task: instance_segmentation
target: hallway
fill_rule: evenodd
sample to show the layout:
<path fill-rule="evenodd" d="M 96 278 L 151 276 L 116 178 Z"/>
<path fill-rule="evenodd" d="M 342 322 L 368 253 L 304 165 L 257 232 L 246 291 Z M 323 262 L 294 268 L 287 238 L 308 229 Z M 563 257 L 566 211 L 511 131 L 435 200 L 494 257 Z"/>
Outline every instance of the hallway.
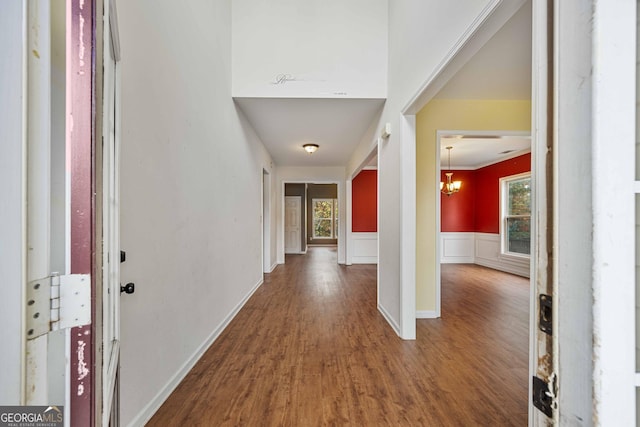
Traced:
<path fill-rule="evenodd" d="M 246 426 L 387 425 L 426 426 L 451 425 L 527 425 L 528 280 L 474 265 L 442 265 L 443 319 L 417 321 L 417 341 L 401 341 L 376 309 L 376 267 L 372 265 L 337 266 L 335 247 L 314 247 L 305 255 L 287 256 L 286 262 L 265 278 L 264 283 L 150 421 L 151 426 L 199 425 L 203 426 L 240 425 Z"/>

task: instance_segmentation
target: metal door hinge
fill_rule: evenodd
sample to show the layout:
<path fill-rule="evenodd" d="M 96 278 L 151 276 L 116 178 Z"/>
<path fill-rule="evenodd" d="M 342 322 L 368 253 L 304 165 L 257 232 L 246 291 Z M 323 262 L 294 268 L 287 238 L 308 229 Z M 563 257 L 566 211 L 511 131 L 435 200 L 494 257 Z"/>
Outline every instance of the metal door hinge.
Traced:
<path fill-rule="evenodd" d="M 27 316 L 26 323 L 26 329 L 27 339 L 33 339 L 52 331 L 74 327 L 87 325 L 91 323 L 91 279 L 89 274 L 74 274 L 61 276 L 53 272 L 50 276 L 29 282 L 27 290 L 26 311 Z"/>
<path fill-rule="evenodd" d="M 534 406 L 544 413 L 548 418 L 553 418 L 553 411 L 557 409 L 558 405 L 557 397 L 558 393 L 557 378 L 556 374 L 552 373 L 549 377 L 549 383 L 539 378 L 534 376 L 532 386 L 533 390 L 532 397 Z"/>

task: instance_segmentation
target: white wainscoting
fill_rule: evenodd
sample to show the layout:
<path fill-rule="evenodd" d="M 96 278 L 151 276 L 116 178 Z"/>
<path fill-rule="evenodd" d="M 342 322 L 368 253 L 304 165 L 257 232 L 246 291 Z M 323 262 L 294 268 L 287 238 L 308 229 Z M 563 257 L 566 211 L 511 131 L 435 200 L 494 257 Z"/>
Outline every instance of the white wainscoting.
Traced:
<path fill-rule="evenodd" d="M 476 233 L 466 232 L 458 233 L 444 232 L 440 234 L 441 259 L 441 263 L 473 263 L 502 271 L 526 277 L 530 277 L 530 262 L 528 258 L 515 256 L 502 255 L 500 249 L 501 242 L 499 234 L 487 233 Z"/>
<path fill-rule="evenodd" d="M 516 256 L 502 255 L 500 250 L 501 242 L 499 234 L 485 233 L 475 233 L 475 263 L 481 265 L 499 270 L 526 277 L 530 277 L 530 262 L 529 258 Z"/>
<path fill-rule="evenodd" d="M 481 233 L 476 233 L 475 244 L 475 260 L 474 262 L 479 264 L 494 268 L 494 265 L 498 263 L 500 255 L 500 249 L 501 243 L 499 234 Z"/>
<path fill-rule="evenodd" d="M 441 263 L 474 263 L 474 249 L 475 233 L 471 232 L 457 232 L 453 233 L 449 232 L 443 232 L 440 234 L 441 238 Z"/>
<path fill-rule="evenodd" d="M 353 248 L 351 260 L 352 264 L 378 264 L 378 232 L 352 232 L 350 240 Z"/>

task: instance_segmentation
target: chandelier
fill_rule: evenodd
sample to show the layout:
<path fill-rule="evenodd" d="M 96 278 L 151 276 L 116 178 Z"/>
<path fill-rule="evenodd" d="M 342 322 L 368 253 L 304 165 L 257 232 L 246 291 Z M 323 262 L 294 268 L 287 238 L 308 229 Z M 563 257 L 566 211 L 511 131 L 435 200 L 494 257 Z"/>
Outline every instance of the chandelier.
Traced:
<path fill-rule="evenodd" d="M 452 179 L 453 171 L 445 173 L 446 178 L 446 182 L 440 182 L 440 189 L 442 193 L 448 196 L 459 191 L 461 187 L 461 181 L 453 181 Z M 451 170 L 451 163 L 450 159 L 452 146 L 445 147 L 448 151 L 448 169 Z"/>

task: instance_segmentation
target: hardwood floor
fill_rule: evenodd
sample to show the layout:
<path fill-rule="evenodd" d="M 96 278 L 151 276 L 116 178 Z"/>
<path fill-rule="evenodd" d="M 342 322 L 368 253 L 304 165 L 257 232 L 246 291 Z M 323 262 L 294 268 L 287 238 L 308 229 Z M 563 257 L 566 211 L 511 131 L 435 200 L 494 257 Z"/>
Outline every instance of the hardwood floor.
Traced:
<path fill-rule="evenodd" d="M 376 309 L 376 267 L 368 265 L 337 266 L 335 248 L 315 247 L 305 255 L 287 256 L 286 262 L 265 278 L 264 283 L 150 421 L 148 426 L 309 426 L 342 425 L 369 426 L 526 426 L 528 390 L 528 280 L 475 265 L 442 265 L 442 318 L 417 321 L 417 341 L 403 341 L 398 337 Z"/>

